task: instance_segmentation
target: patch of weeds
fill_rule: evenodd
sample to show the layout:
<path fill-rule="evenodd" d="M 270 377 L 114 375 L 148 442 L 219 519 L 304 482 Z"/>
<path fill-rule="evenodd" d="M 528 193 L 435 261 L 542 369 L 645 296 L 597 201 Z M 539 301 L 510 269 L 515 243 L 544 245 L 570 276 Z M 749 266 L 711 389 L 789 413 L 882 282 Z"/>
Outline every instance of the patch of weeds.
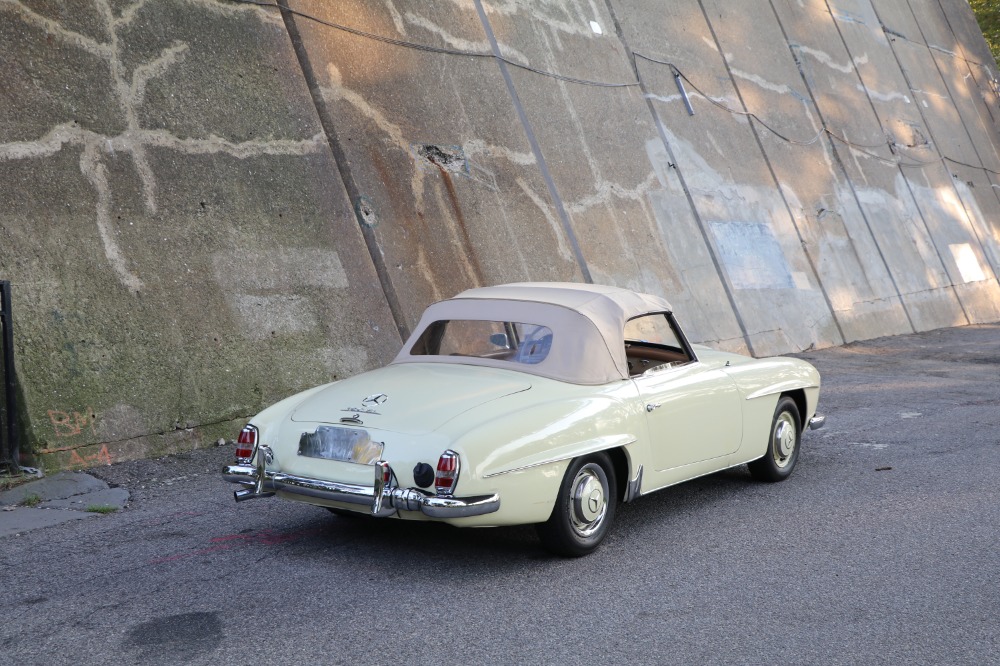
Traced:
<path fill-rule="evenodd" d="M 34 507 L 42 502 L 42 498 L 37 494 L 32 493 L 24 496 L 20 504 L 27 507 Z"/>
<path fill-rule="evenodd" d="M 114 506 L 108 505 L 88 505 L 86 508 L 86 512 L 96 513 L 103 514 L 108 514 L 116 512 L 119 508 Z"/>
<path fill-rule="evenodd" d="M 28 482 L 36 479 L 38 477 L 26 475 L 9 476 L 7 475 L 0 475 L 0 491 L 8 490 Z"/>

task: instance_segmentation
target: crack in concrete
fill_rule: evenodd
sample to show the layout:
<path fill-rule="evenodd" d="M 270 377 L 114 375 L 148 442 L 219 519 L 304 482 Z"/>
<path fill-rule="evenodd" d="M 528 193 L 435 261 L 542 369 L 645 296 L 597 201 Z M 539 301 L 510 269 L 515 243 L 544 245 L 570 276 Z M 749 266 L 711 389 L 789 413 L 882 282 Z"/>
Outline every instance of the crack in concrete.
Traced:
<path fill-rule="evenodd" d="M 566 206 L 567 210 L 574 213 L 582 213 L 593 207 L 601 205 L 609 205 L 614 198 L 635 201 L 640 201 L 660 182 L 655 171 L 649 173 L 647 177 L 634 188 L 627 188 L 618 183 L 605 180 L 601 177 L 595 184 L 595 192 L 575 202 L 569 202 Z"/>
<path fill-rule="evenodd" d="M 850 59 L 846 64 L 838 64 L 828 53 L 799 44 L 793 44 L 794 48 L 799 52 L 810 56 L 818 62 L 830 68 L 845 74 L 851 74 L 857 65 L 863 65 L 869 63 L 869 57 L 867 53 Z"/>

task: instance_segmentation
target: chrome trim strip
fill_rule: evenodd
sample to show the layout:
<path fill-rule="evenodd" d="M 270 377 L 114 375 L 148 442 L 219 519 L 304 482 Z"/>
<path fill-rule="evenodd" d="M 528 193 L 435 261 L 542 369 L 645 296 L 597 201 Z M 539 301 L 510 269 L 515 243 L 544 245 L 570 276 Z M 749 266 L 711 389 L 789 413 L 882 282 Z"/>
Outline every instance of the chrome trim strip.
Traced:
<path fill-rule="evenodd" d="M 826 416 L 821 414 L 817 413 L 810 419 L 808 425 L 809 429 L 815 430 L 822 428 L 825 424 L 826 420 Z"/>
<path fill-rule="evenodd" d="M 517 472 L 567 460 L 571 460 L 579 455 L 574 454 L 564 456 L 550 459 L 528 465 L 483 475 L 484 479 L 510 473 Z M 583 456 L 587 454 L 579 454 Z"/>
<path fill-rule="evenodd" d="M 481 478 L 486 479 L 505 474 L 522 471 L 533 468 L 573 459 L 579 457 L 602 451 L 607 451 L 616 448 L 624 448 L 636 442 L 636 437 L 618 442 L 608 440 L 614 439 L 606 437 L 592 448 L 585 448 L 571 454 L 550 458 L 531 464 L 482 475 Z"/>
<path fill-rule="evenodd" d="M 499 494 L 494 494 L 488 496 L 470 497 L 464 498 L 429 496 L 423 497 L 419 508 L 426 515 L 436 518 L 446 518 L 483 515 L 497 511 L 500 503 Z"/>
<path fill-rule="evenodd" d="M 751 400 L 775 394 L 779 394 L 788 391 L 803 389 L 810 389 L 819 388 L 819 384 L 804 384 L 797 382 L 785 382 L 779 385 L 773 385 L 766 387 L 746 396 L 745 400 Z"/>
<path fill-rule="evenodd" d="M 291 475 L 266 470 L 263 480 L 258 481 L 257 468 L 246 465 L 228 465 L 223 468 L 222 475 L 224 480 L 251 488 L 259 485 L 265 494 L 258 495 L 251 490 L 236 490 L 237 502 L 260 496 L 269 496 L 279 492 L 350 504 L 373 506 L 375 498 L 375 487 L 334 482 Z M 387 487 L 383 488 L 381 505 L 376 515 L 380 517 L 393 516 L 398 510 L 419 511 L 430 517 L 447 519 L 482 515 L 495 512 L 501 507 L 499 494 L 469 497 L 437 497 L 415 488 L 404 489 Z"/>

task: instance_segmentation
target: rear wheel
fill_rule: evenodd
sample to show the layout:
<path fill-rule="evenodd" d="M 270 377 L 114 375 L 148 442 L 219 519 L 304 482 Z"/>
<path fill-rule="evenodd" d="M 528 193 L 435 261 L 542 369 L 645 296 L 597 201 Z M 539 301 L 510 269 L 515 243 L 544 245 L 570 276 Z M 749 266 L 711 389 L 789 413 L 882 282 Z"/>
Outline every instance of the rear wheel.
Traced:
<path fill-rule="evenodd" d="M 617 503 L 617 485 L 609 455 L 603 452 L 576 459 L 569 466 L 560 487 L 552 514 L 548 521 L 535 526 L 542 544 L 553 553 L 569 557 L 576 557 L 588 554 L 597 548 L 607 535 L 615 515 Z"/>
<path fill-rule="evenodd" d="M 748 465 L 751 475 L 758 480 L 768 482 L 775 482 L 783 480 L 791 475 L 799 454 L 801 431 L 801 421 L 796 403 L 790 398 L 786 396 L 780 399 L 776 407 L 772 422 L 767 452 L 764 456 Z"/>

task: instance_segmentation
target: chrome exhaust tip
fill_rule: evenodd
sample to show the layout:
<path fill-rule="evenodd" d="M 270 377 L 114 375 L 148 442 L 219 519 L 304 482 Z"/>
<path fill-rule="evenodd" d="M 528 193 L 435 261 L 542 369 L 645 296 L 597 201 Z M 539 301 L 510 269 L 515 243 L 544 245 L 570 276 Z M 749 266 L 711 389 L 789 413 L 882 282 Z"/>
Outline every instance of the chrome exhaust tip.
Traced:
<path fill-rule="evenodd" d="M 819 414 L 815 414 L 810 420 L 808 424 L 809 429 L 816 430 L 821 428 L 825 425 L 826 421 L 826 416 Z"/>

